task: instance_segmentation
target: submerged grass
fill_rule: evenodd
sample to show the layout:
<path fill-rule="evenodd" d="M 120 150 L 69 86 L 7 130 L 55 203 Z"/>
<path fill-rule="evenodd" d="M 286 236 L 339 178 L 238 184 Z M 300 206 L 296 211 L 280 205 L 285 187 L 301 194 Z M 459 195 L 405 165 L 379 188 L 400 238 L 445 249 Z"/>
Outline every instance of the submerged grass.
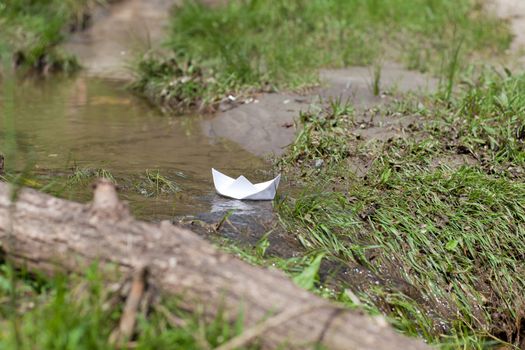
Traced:
<path fill-rule="evenodd" d="M 73 174 L 70 175 L 66 184 L 70 186 L 80 183 L 84 183 L 87 181 L 92 181 L 97 178 L 101 178 L 109 180 L 116 184 L 117 182 L 115 178 L 112 173 L 108 170 L 103 168 L 96 169 L 92 168 L 81 167 L 77 167 L 73 170 Z"/>
<path fill-rule="evenodd" d="M 158 196 L 164 194 L 173 194 L 180 191 L 180 187 L 176 183 L 176 182 L 165 176 L 161 174 L 159 170 L 146 170 L 144 180 L 136 185 L 137 190 L 142 194 L 148 197 Z"/>
<path fill-rule="evenodd" d="M 168 54 L 147 54 L 137 67 L 136 88 L 157 102 L 176 110 L 185 108 L 212 104 L 228 94 L 236 95 L 256 90 L 270 90 L 296 88 L 317 83 L 317 68 L 322 67 L 339 67 L 374 63 L 379 58 L 405 61 L 410 68 L 437 72 L 445 58 L 443 52 L 461 42 L 461 50 L 457 50 L 458 59 L 474 52 L 497 53 L 509 45 L 510 37 L 505 25 L 485 12 L 480 2 L 465 0 L 409 0 L 368 1 L 352 0 L 325 0 L 321 1 L 301 0 L 244 1 L 234 0 L 210 7 L 198 1 L 187 1 L 173 12 L 170 32 L 166 45 Z"/>
<path fill-rule="evenodd" d="M 174 180 L 164 175 L 158 170 L 146 170 L 142 175 L 137 175 L 135 179 L 129 178 L 116 177 L 109 170 L 102 168 L 98 168 L 76 167 L 62 186 L 65 189 L 77 186 L 84 186 L 88 183 L 100 178 L 109 180 L 126 190 L 130 190 L 146 197 L 157 197 L 163 195 L 170 195 L 179 192 L 181 189 Z M 176 173 L 177 176 L 184 176 L 180 173 Z"/>
<path fill-rule="evenodd" d="M 421 102 L 392 104 L 380 112 L 393 115 L 419 115 L 419 124 L 402 137 L 385 140 L 364 140 L 355 136 L 356 122 L 344 114 L 334 118 L 333 108 L 318 111 L 303 119 L 305 126 L 281 164 L 293 179 L 302 183 L 308 190 L 283 202 L 279 207 L 281 220 L 302 244 L 307 253 L 324 254 L 326 260 L 347 266 L 347 277 L 339 276 L 333 297 L 352 306 L 386 314 L 397 328 L 410 335 L 420 336 L 442 348 L 484 349 L 508 344 L 522 346 L 524 337 L 522 329 L 524 299 L 521 292 L 525 286 L 525 250 L 522 245 L 525 229 L 525 189 L 522 172 L 509 170 L 523 169 L 523 148 L 522 133 L 525 103 L 521 93 L 525 77 L 484 72 L 455 95 L 438 95 L 425 101 L 426 108 L 421 108 Z M 353 162 L 364 158 L 370 165 L 365 174 L 356 174 Z M 326 145 L 338 144 L 338 148 L 326 152 Z M 323 166 L 316 166 L 313 159 L 324 159 Z M 353 276 L 354 271 L 368 271 Z"/>
<path fill-rule="evenodd" d="M 0 180 L 11 183 L 15 183 L 20 185 L 34 188 L 46 193 L 61 197 L 72 197 L 77 199 L 91 196 L 91 185 L 95 183 L 98 179 L 107 179 L 119 187 L 119 190 L 128 195 L 137 194 L 144 197 L 153 198 L 157 198 L 163 196 L 170 196 L 181 191 L 181 188 L 173 178 L 175 176 L 184 178 L 184 174 L 177 172 L 167 175 L 163 174 L 158 170 L 146 170 L 145 172 L 132 175 L 124 176 L 112 173 L 109 169 L 101 168 L 79 167 L 72 168 L 70 174 L 59 173 L 53 174 L 46 173 L 42 174 L 34 174 L 30 166 L 23 171 L 14 171 L 7 169 L 5 173 L 0 173 Z"/>

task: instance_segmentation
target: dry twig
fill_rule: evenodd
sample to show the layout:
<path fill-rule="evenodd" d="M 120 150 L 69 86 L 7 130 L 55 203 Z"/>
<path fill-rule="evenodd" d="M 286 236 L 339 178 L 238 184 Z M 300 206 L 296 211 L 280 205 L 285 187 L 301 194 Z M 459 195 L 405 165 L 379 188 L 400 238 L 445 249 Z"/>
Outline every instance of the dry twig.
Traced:
<path fill-rule="evenodd" d="M 146 290 L 146 275 L 147 271 L 145 267 L 139 267 L 134 274 L 130 291 L 117 329 L 112 332 L 109 339 L 110 343 L 116 345 L 122 344 L 130 339 L 133 334 L 140 305 Z"/>

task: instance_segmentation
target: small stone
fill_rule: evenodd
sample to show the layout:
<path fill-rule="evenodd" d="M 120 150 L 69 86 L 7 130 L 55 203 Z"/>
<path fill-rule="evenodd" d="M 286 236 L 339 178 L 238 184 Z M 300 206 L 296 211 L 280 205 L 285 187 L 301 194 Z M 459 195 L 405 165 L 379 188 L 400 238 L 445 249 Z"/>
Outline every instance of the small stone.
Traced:
<path fill-rule="evenodd" d="M 316 167 L 314 168 L 321 168 L 324 164 L 324 160 L 322 159 L 317 159 L 315 162 L 314 166 Z"/>
<path fill-rule="evenodd" d="M 225 112 L 231 109 L 232 108 L 231 104 L 225 103 L 226 102 L 221 102 L 219 105 L 219 109 L 221 112 Z"/>

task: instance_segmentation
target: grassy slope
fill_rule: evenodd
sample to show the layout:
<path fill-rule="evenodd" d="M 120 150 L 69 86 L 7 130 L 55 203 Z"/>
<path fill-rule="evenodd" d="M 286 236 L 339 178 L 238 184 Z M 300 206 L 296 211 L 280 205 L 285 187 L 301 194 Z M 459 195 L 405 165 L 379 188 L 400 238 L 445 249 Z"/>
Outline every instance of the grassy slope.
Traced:
<path fill-rule="evenodd" d="M 257 90 L 291 89 L 317 83 L 317 68 L 322 67 L 342 67 L 351 65 L 370 64 L 390 59 L 404 61 L 409 68 L 438 72 L 442 63 L 457 45 L 462 47 L 462 55 L 469 55 L 474 52 L 497 53 L 507 46 L 510 38 L 503 24 L 487 16 L 476 2 L 468 0 L 371 0 L 364 2 L 360 0 L 306 0 L 234 1 L 210 9 L 196 1 L 187 1 L 173 13 L 170 33 L 166 46 L 168 53 L 162 55 L 148 54 L 138 65 L 136 87 L 156 102 L 170 107 L 175 110 L 212 104 L 227 94 L 239 94 Z"/>
<path fill-rule="evenodd" d="M 34 69 L 41 72 L 46 65 L 55 70 L 74 70 L 77 64 L 74 58 L 58 50 L 55 46 L 62 41 L 69 26 L 80 25 L 84 21 L 85 9 L 94 1 L 90 0 L 8 0 L 0 2 L 0 29 L 3 33 L 0 37 L 0 56 L 7 60 L 14 55 L 17 62 L 21 66 Z"/>
<path fill-rule="evenodd" d="M 523 133 L 525 100 L 522 94 L 525 76 L 500 76 L 486 72 L 456 98 L 444 101 L 441 95 L 422 100 L 407 98 L 379 111 L 385 115 L 414 115 L 424 122 L 421 126 L 413 126 L 403 138 L 372 142 L 357 139 L 352 132 L 356 127 L 351 109 L 338 107 L 303 116 L 305 127 L 282 164 L 294 180 L 302 182 L 307 192 L 286 201 L 280 208 L 282 221 L 299 239 L 310 254 L 325 254 L 327 260 L 365 269 L 378 278 L 365 282 L 350 278 L 347 285 L 361 300 L 352 299 L 344 292 L 334 297 L 353 305 L 363 303 L 370 310 L 386 313 L 398 328 L 409 334 L 418 335 L 445 348 L 481 348 L 500 342 L 521 343 L 520 324 L 523 316 L 524 258 L 525 187 L 524 183 L 525 145 Z M 356 175 L 354 164 L 358 160 L 371 164 L 364 178 Z M 316 159 L 323 159 L 326 166 L 319 169 L 314 166 Z M 344 290 L 344 282 L 336 288 Z"/>

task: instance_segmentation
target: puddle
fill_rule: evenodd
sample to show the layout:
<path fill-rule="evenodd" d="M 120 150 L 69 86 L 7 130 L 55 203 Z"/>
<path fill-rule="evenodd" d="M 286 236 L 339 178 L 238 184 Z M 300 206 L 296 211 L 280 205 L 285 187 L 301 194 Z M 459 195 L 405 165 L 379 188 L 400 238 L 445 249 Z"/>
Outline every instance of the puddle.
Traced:
<path fill-rule="evenodd" d="M 260 204 L 227 200 L 215 194 L 211 174 L 211 167 L 216 168 L 234 177 L 242 173 L 255 181 L 262 181 L 274 175 L 268 172 L 271 166 L 228 140 L 203 135 L 201 125 L 208 117 L 194 115 L 169 117 L 154 109 L 142 100 L 129 94 L 121 83 L 80 76 L 75 79 L 59 79 L 17 82 L 14 94 L 14 128 L 16 135 L 18 155 L 13 166 L 20 172 L 30 161 L 38 180 L 42 184 L 55 181 L 64 182 L 72 175 L 75 169 L 106 169 L 114 176 L 122 189 L 122 197 L 129 201 L 134 214 L 139 218 L 150 220 L 171 219 L 189 214 L 208 213 L 214 218 L 234 208 L 236 215 L 252 215 L 256 212 L 271 215 L 271 206 L 261 211 Z M 146 170 L 157 171 L 174 182 L 179 189 L 176 193 L 149 197 L 140 183 L 146 180 Z M 59 195 L 72 200 L 83 202 L 90 200 L 92 178 L 69 187 Z M 0 145 L 5 145 L 5 131 L 8 124 L 5 113 L 0 113 Z M 0 96 L 0 111 L 6 96 Z"/>

